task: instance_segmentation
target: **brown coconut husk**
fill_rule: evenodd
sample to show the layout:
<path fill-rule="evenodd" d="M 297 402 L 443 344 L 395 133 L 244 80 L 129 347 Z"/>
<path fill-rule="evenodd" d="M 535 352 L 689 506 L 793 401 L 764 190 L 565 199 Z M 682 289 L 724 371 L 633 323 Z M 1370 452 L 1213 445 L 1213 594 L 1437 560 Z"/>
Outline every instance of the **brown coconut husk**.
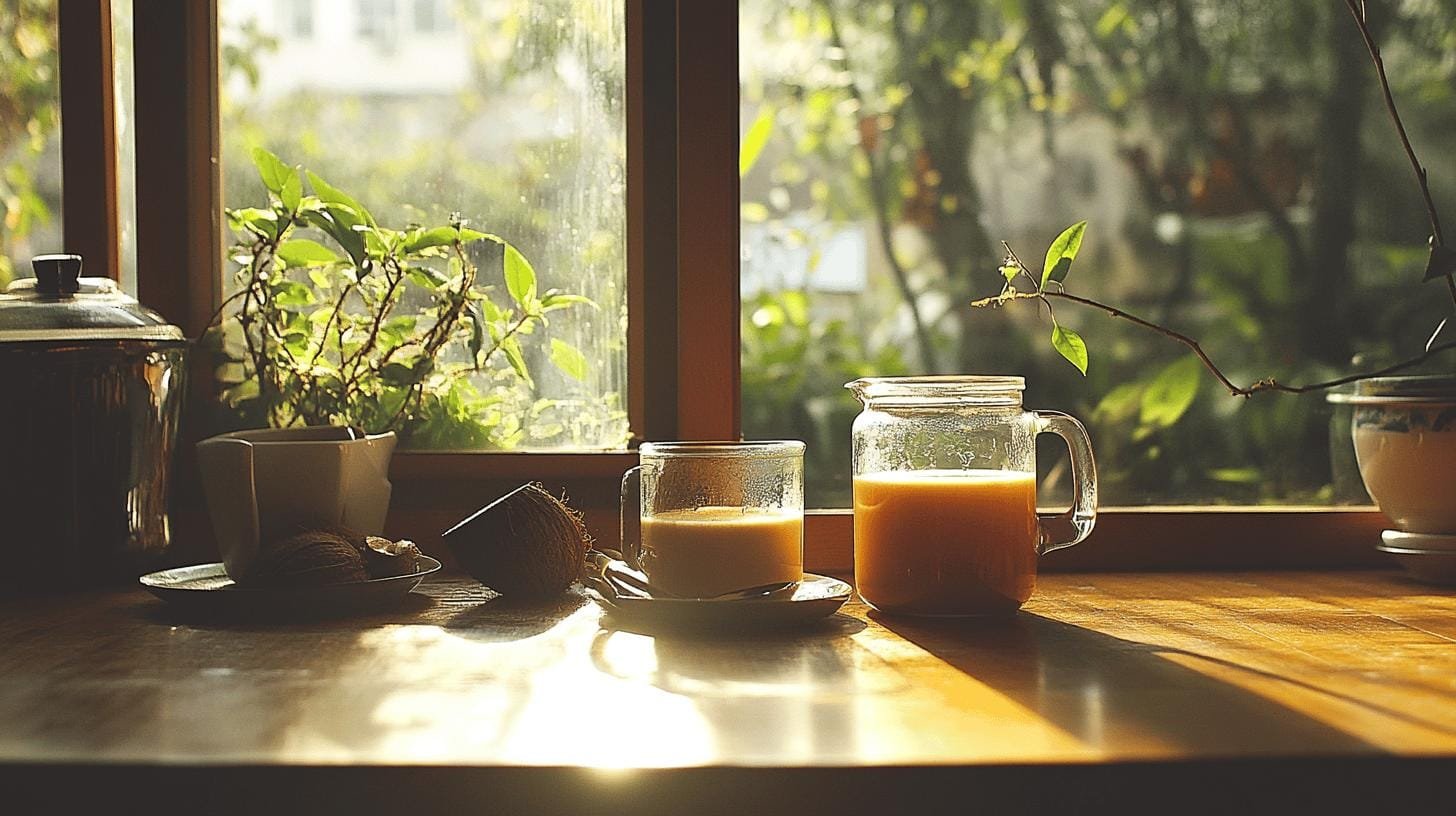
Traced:
<path fill-rule="evenodd" d="M 291 587 L 318 586 L 367 580 L 369 576 L 364 558 L 358 547 L 349 537 L 334 530 L 313 530 L 303 532 L 266 544 L 260 548 L 255 564 L 246 583 L 251 586 Z"/>
<path fill-rule="evenodd" d="M 260 550 L 257 563 L 247 582 L 251 586 L 295 587 L 300 586 L 318 586 L 413 574 L 420 569 L 420 551 L 414 543 L 407 540 L 395 541 L 342 527 L 328 527 L 322 529 L 308 530 L 265 544 Z"/>
<path fill-rule="evenodd" d="M 482 509 L 444 534 L 460 565 L 479 582 L 513 600 L 541 600 L 558 596 L 581 577 L 585 554 L 592 544 L 580 513 L 544 489 L 540 483 L 524 484 Z"/>

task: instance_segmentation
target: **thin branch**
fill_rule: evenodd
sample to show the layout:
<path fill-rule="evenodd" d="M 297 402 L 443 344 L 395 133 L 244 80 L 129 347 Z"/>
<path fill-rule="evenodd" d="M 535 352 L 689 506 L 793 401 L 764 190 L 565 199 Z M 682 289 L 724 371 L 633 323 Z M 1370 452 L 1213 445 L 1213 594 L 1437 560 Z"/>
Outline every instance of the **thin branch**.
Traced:
<path fill-rule="evenodd" d="M 1429 187 L 1427 171 L 1417 158 L 1395 103 L 1379 48 L 1369 27 L 1364 0 L 1346 0 L 1346 5 L 1353 17 L 1376 69 L 1386 107 L 1395 126 L 1406 155 L 1415 175 L 1422 193 L 1430 222 L 1434 246 L 1444 246 L 1444 239 L 1438 213 Z M 1456 304 L 1456 277 L 1449 270 L 1444 274 L 1452 300 Z"/>
<path fill-rule="evenodd" d="M 1013 289 L 1009 284 L 1000 294 L 974 301 L 970 305 L 974 308 L 994 308 L 1017 300 L 1038 300 L 1050 307 L 1050 298 L 1058 298 L 1103 311 L 1112 317 L 1123 319 L 1172 339 L 1186 346 L 1196 355 L 1207 370 L 1234 396 L 1248 397 L 1265 391 L 1296 394 L 1325 390 L 1365 379 L 1393 374 L 1413 367 L 1436 355 L 1456 347 L 1456 341 L 1431 346 L 1416 356 L 1379 369 L 1350 374 L 1328 380 L 1300 385 L 1287 385 L 1271 377 L 1257 380 L 1246 386 L 1237 385 L 1221 369 L 1202 348 L 1199 342 L 1190 336 L 1145 319 L 1114 306 L 1093 299 L 1071 294 L 1059 288 L 1024 292 Z M 1031 273 L 1011 248 L 1003 242 L 1009 260 L 1030 278 Z"/>

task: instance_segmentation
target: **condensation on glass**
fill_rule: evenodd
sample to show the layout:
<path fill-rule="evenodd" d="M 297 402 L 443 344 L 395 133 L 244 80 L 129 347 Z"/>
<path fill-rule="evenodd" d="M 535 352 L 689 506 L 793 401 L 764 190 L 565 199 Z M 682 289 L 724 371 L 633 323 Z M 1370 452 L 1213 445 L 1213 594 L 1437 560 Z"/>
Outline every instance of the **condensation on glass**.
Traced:
<path fill-rule="evenodd" d="M 1068 291 L 1111 303 L 1194 336 L 1235 381 L 1309 382 L 1414 356 L 1451 303 L 1420 283 L 1429 229 L 1422 202 L 1384 109 L 1370 59 L 1345 7 L 1316 0 L 1256 5 L 1228 0 L 1048 3 L 743 0 L 740 7 L 743 413 L 746 436 L 805 438 L 810 505 L 849 505 L 849 429 L 857 407 L 839 385 L 864 375 L 1025 375 L 1029 402 L 1077 413 L 1092 432 L 1107 504 L 1323 504 L 1367 501 L 1352 466 L 1348 415 L 1333 417 L 1323 396 L 1231 398 L 1181 344 L 1065 300 L 1055 302 L 1057 320 L 1085 336 L 1091 359 L 1085 378 L 1052 350 L 1049 313 L 1031 301 L 972 311 L 969 301 L 999 293 L 1005 240 L 1038 276 L 1047 247 L 1065 226 L 1086 219 L 1086 239 L 1066 283 Z M 1456 25 L 1432 3 L 1390 4 L 1379 32 L 1397 99 L 1441 201 L 1450 201 L 1454 166 L 1442 150 L 1456 107 Z M 1061 467 L 1042 474 L 1043 488 L 1066 491 L 1068 472 Z"/>
<path fill-rule="evenodd" d="M 624 39 L 623 0 L 528 2 L 491 0 L 224 0 L 220 3 L 222 147 L 224 202 L 227 207 L 257 206 L 267 198 L 249 159 L 252 148 L 263 145 L 291 165 L 302 165 L 358 199 L 386 226 L 443 225 L 458 211 L 472 227 L 500 235 L 518 246 L 535 267 L 541 290 L 553 288 L 587 296 L 598 305 L 551 313 L 549 330 L 524 338 L 524 354 L 534 377 L 532 413 L 518 448 L 618 448 L 626 445 L 626 349 Z M 580 383 L 551 366 L 548 334 L 582 350 L 589 365 Z M 493 285 L 490 297 L 508 306 L 498 247 L 477 244 L 481 281 Z M 224 263 L 229 287 L 235 264 Z"/>

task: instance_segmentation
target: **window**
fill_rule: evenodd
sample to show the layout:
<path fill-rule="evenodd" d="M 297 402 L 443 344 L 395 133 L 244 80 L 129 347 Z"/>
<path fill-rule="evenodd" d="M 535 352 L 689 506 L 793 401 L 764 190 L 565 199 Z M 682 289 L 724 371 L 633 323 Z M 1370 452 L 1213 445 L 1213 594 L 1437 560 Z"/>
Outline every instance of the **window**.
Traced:
<path fill-rule="evenodd" d="M 359 33 L 312 44 L 283 41 L 248 0 L 222 0 L 220 11 L 222 45 L 221 151 L 224 205 L 233 209 L 266 205 L 268 195 L 253 164 L 253 149 L 266 148 L 291 165 L 301 165 L 364 204 L 382 227 L 445 226 L 456 212 L 473 227 L 501 235 L 533 264 L 541 292 L 559 289 L 568 305 L 515 335 L 511 320 L 497 321 L 493 314 L 516 307 L 502 274 L 502 249 L 487 241 L 469 249 L 487 291 L 480 371 L 439 392 L 440 406 L 405 439 L 416 447 L 440 449 L 621 449 L 628 439 L 626 404 L 625 138 L 623 101 L 624 27 L 622 4 L 465 4 L 459 19 L 449 19 L 444 3 L 414 3 L 415 22 L 438 33 L 424 41 L 401 40 L 398 49 L 382 54 L 371 37 L 393 26 L 395 4 L 361 1 Z M 396 316 L 425 325 L 431 306 L 423 290 L 407 292 Z M 469 354 L 463 341 L 434 367 L 468 366 Z M 224 263 L 225 286 L 240 266 L 231 259 Z M 316 229 L 298 235 L 330 244 Z M 305 287 L 314 279 L 300 270 L 292 274 Z M 436 273 L 449 274 L 441 258 Z"/>
<path fill-rule="evenodd" d="M 314 20 L 315 12 L 313 0 L 282 0 L 281 4 L 287 11 L 287 30 L 294 38 L 305 39 L 311 38 L 314 34 Z"/>
<path fill-rule="evenodd" d="M 430 34 L 447 30 L 450 25 L 449 15 L 445 8 L 444 3 L 440 0 L 413 0 L 413 9 L 414 29 L 420 33 Z"/>
<path fill-rule="evenodd" d="M 1067 410 L 1089 424 L 1107 505 L 1367 502 L 1352 466 L 1347 417 L 1334 420 L 1323 396 L 1230 398 L 1179 344 L 1103 314 L 1059 303 L 1056 317 L 1085 336 L 1092 362 L 1085 379 L 1050 348 L 1047 318 L 1029 303 L 972 311 L 969 301 L 999 292 L 1003 239 L 1039 272 L 1044 250 L 1063 227 L 1085 218 L 1090 227 L 1067 288 L 1193 334 L 1238 382 L 1269 376 L 1300 383 L 1412 355 L 1451 306 L 1433 290 L 1420 296 L 1427 219 L 1382 104 L 1371 62 L 1343 5 L 1316 0 L 1264 5 L 1211 0 L 999 4 L 744 0 L 741 7 L 741 114 L 747 169 L 742 178 L 743 416 L 747 436 L 809 439 L 809 500 L 820 507 L 848 505 L 849 425 L 859 406 L 839 385 L 864 374 L 943 372 L 1025 374 L 1028 406 Z M 1456 112 L 1450 41 L 1456 27 L 1431 4 L 1394 4 L 1382 31 L 1394 91 L 1423 158 L 1448 180 L 1456 171 L 1438 149 Z M 1066 473 L 1043 473 L 1045 484 L 1062 485 Z M 1043 464 L 1065 459 L 1055 448 L 1043 452 Z"/>
<path fill-rule="evenodd" d="M 397 24 L 397 12 L 395 0 L 357 0 L 356 10 L 357 18 L 357 32 L 360 37 L 381 40 L 393 34 Z"/>
<path fill-rule="evenodd" d="M 790 127 L 777 117 L 766 146 L 738 189 L 738 135 L 731 128 L 742 116 L 744 132 L 759 118 L 767 87 L 739 81 L 732 32 L 738 10 L 731 6 L 627 0 L 628 56 L 620 82 L 626 89 L 626 245 L 625 311 L 608 315 L 625 327 L 625 370 L 617 381 L 633 432 L 646 439 L 700 439 L 732 436 L 743 408 L 745 432 L 758 437 L 787 432 L 755 421 L 738 399 L 741 353 L 740 298 L 745 322 L 753 318 L 760 293 L 801 285 L 812 255 L 848 271 L 830 278 L 815 271 L 804 304 L 813 315 L 819 287 L 844 295 L 875 283 L 875 239 L 846 218 L 815 236 L 817 249 L 800 248 L 769 232 L 785 191 L 796 208 L 802 191 L 772 174 L 765 188 L 753 175 L 776 167 L 775 143 Z M 196 334 L 220 300 L 222 234 L 210 212 L 225 199 L 216 164 L 224 155 L 213 121 L 246 121 L 232 106 L 260 102 L 227 60 L 240 54 L 218 41 L 217 5 L 210 1 L 153 0 L 135 5 L 137 46 L 138 286 L 141 298 Z M 1173 541 L 1219 554 L 1201 562 L 1223 565 L 1249 564 L 1253 545 L 1315 535 L 1322 548 L 1338 540 L 1341 554 L 1366 551 L 1383 518 L 1372 511 L 1311 511 L 1285 508 L 1231 513 L 1176 510 L 1130 510 L 1104 514 L 1096 537 L 1134 544 L 1116 564 L 1133 569 L 1146 562 L 1135 546 Z M 597 513 L 612 513 L 613 484 L 630 453 L 569 453 L 451 456 L 410 453 L 396 458 L 400 501 L 407 506 L 434 496 L 443 478 L 469 493 L 490 479 L 582 479 Z M 813 515 L 807 528 L 810 561 L 847 569 L 850 525 L 845 513 Z M 773 20 L 753 19 L 742 31 L 744 59 L 767 57 L 765 40 L 780 34 Z M 1087 418 L 1094 389 L 1084 388 L 1069 400 L 1031 397 L 1031 403 L 1072 409 Z M 1063 366 L 1030 341 L 1005 344 L 1054 373 Z M 767 209 L 767 220 L 746 207 L 743 234 L 750 257 L 740 272 L 736 212 L 754 202 Z M 993 230 L 991 235 L 1039 250 L 1060 222 L 1030 236 Z M 759 263 L 760 245 L 782 253 L 783 267 L 759 278 L 747 265 Z M 1439 104 L 1446 78 L 1432 59 L 1420 88 Z M 810 438 L 811 447 L 847 451 L 846 436 L 825 423 L 824 439 Z M 355 4 L 337 0 L 341 16 L 328 33 L 355 32 Z M 1098 253 L 1089 239 L 1076 286 L 1097 287 L 1091 261 Z M 1101 355 L 1117 360 L 1120 344 L 1095 338 L 1088 327 L 1095 367 Z M 865 25 L 886 20 L 892 4 L 865 4 Z M 259 77 L 259 86 L 286 80 L 302 91 L 313 77 Z M 1366 109 L 1367 139 L 1389 126 Z M 1387 52 L 1391 64 L 1425 52 L 1413 47 Z M 71 182 L 67 201 L 87 198 L 87 182 Z M 1022 332 L 1031 314 L 996 322 Z M 824 40 L 822 23 L 810 23 L 803 36 Z M 1433 177 L 1449 178 L 1427 149 Z M 253 171 L 227 169 L 230 186 Z M 816 221 L 785 221 L 806 234 Z M 1073 554 L 1097 557 L 1102 548 L 1076 548 Z M 596 16 L 597 5 L 563 4 Z M 892 345 L 904 357 L 914 356 L 914 345 Z M 1296 562 L 1319 554 L 1296 546 Z M 1408 24 L 1388 36 L 1415 38 Z M 1230 541 L 1249 545 L 1228 558 Z M 808 4 L 798 2 L 782 13 L 804 12 Z M 1441 26 L 1426 26 L 1433 45 Z M 232 37 L 226 12 L 220 34 Z M 744 371 L 744 393 L 756 386 Z M 1205 384 L 1197 401 L 1211 401 Z M 744 20 L 757 7 L 744 3 Z M 993 122 L 1001 108 L 986 109 Z M 1416 133 L 1418 147 L 1431 138 Z M 1020 359 L 1009 363 L 1029 373 Z"/>
<path fill-rule="evenodd" d="M 30 277 L 30 257 L 59 250 L 62 245 L 61 212 L 60 80 L 57 53 L 57 5 L 55 0 L 20 0 L 0 15 L 0 291 L 12 277 Z"/>

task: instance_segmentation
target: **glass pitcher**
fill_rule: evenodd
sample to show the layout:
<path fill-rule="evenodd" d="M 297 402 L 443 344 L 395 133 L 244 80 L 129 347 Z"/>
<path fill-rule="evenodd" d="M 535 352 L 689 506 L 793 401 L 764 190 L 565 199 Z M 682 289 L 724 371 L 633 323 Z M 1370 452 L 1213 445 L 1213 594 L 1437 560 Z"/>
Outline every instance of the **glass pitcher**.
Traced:
<path fill-rule="evenodd" d="M 882 612 L 931 616 L 960 616 L 1012 613 L 1033 594 L 1038 555 L 1081 542 L 1093 528 L 1098 500 L 1095 467 L 1088 434 L 1078 420 L 1058 412 L 1024 410 L 1021 403 L 1024 379 L 1006 376 L 869 377 L 846 384 L 865 405 L 853 426 L 854 559 L 857 589 L 865 602 Z M 1063 437 L 1070 450 L 1074 500 L 1071 509 L 1059 515 L 1036 514 L 1035 438 L 1045 431 Z"/>

